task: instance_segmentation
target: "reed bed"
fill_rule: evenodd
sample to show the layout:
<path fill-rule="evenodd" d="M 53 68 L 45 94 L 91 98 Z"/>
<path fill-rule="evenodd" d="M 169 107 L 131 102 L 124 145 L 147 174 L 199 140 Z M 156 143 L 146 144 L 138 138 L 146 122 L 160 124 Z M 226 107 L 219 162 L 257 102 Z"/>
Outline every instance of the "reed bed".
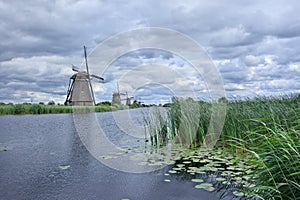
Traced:
<path fill-rule="evenodd" d="M 256 186 L 252 188 L 247 189 L 250 194 L 258 194 L 261 199 L 284 199 L 295 200 L 300 198 L 300 134 L 299 130 L 290 129 L 289 131 L 278 128 L 273 130 L 264 125 L 257 130 L 252 132 L 249 132 L 244 140 L 239 142 L 238 146 L 244 142 L 252 145 L 245 150 L 248 152 L 253 155 L 253 156 L 250 162 L 257 166 L 256 170 L 252 172 L 252 180 L 256 182 Z M 268 134 L 264 133 L 268 132 Z"/>
<path fill-rule="evenodd" d="M 216 148 L 222 148 L 224 151 L 229 152 L 234 156 L 246 156 L 251 158 L 249 163 L 256 167 L 250 175 L 256 186 L 249 188 L 245 188 L 245 192 L 261 199 L 300 199 L 300 157 L 299 153 L 300 147 L 300 95 L 290 95 L 282 97 L 261 97 L 253 99 L 237 100 L 227 102 L 226 117 L 221 135 L 217 143 Z M 187 143 L 189 148 L 201 147 L 208 131 L 210 119 L 212 112 L 212 104 L 205 102 L 198 102 L 195 108 L 196 102 L 190 99 L 185 99 L 173 98 L 173 103 L 168 105 L 168 119 L 164 122 L 167 127 L 168 133 L 163 135 L 164 137 L 168 136 L 168 140 L 172 142 Z M 151 134 L 156 135 L 159 141 L 160 132 L 154 129 Z M 195 114 L 195 109 L 200 115 Z M 195 129 L 195 122 L 197 126 Z"/>

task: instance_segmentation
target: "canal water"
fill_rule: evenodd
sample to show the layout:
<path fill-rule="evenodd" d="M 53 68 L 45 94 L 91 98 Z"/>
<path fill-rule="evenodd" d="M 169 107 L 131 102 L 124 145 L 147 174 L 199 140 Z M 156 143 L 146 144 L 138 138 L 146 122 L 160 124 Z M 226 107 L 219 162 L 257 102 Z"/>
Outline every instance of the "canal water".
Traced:
<path fill-rule="evenodd" d="M 75 127 L 72 114 L 52 114 L 50 115 L 26 115 L 0 116 L 0 145 L 2 149 L 0 153 L 0 199 L 4 200 L 13 199 L 28 199 L 32 200 L 39 199 L 59 199 L 63 200 L 70 199 L 74 200 L 78 199 L 117 200 L 125 199 L 136 200 L 158 199 L 183 200 L 210 200 L 219 199 L 220 193 L 216 191 L 210 192 L 200 189 L 194 188 L 195 183 L 181 177 L 177 178 L 172 178 L 172 182 L 166 182 L 164 174 L 170 169 L 170 166 L 166 166 L 158 170 L 144 173 L 131 173 L 125 172 L 108 167 L 92 156 L 83 144 L 79 137 Z M 96 113 L 97 118 L 103 122 L 101 128 L 107 129 L 108 137 L 118 143 L 122 130 L 118 129 L 112 113 Z M 142 117 L 138 109 L 130 112 L 137 112 L 132 115 L 137 124 L 142 124 Z M 232 199 L 230 196 L 224 199 Z M 114 113 L 115 116 L 119 111 Z"/>

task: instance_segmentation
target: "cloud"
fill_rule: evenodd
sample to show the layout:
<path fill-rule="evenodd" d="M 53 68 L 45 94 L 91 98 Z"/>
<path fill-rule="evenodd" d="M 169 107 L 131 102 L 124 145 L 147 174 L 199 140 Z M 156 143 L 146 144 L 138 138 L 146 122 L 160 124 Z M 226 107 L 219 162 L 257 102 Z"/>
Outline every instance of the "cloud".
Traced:
<path fill-rule="evenodd" d="M 26 102 L 31 101 L 31 98 L 38 100 L 42 93 L 49 99 L 55 98 L 60 100 L 66 93 L 68 81 L 69 78 L 72 73 L 70 65 L 68 66 L 70 61 L 75 59 L 70 58 L 66 57 L 56 56 L 37 56 L 39 57 L 23 58 L 15 58 L 9 61 L 5 61 L 0 63 L 1 71 L 0 75 L 2 86 L 2 91 L 0 95 L 0 101 L 21 102 Z M 46 101 L 46 97 L 42 99 Z"/>
<path fill-rule="evenodd" d="M 300 2 L 295 0 L 257 1 L 191 1 L 168 0 L 154 3 L 150 0 L 136 1 L 109 1 L 93 0 L 89 1 L 73 0 L 51 1 L 0 1 L 0 87 L 0 101 L 11 101 L 16 102 L 31 101 L 31 97 L 37 101 L 47 101 L 52 98 L 63 103 L 69 79 L 72 74 L 71 65 L 82 66 L 83 57 L 82 48 L 86 44 L 89 53 L 100 43 L 117 33 L 143 27 L 153 26 L 173 29 L 187 35 L 200 44 L 208 53 L 216 64 L 224 81 L 224 86 L 229 96 L 237 95 L 246 96 L 253 93 L 260 94 L 278 94 L 288 92 L 300 92 L 299 86 L 300 40 L 300 21 L 298 14 L 300 7 Z M 169 73 L 163 74 L 163 70 L 158 74 L 168 87 L 172 85 L 183 94 L 189 94 L 185 88 L 192 88 L 200 97 L 208 93 L 201 76 L 192 70 L 184 60 L 170 53 L 159 50 L 147 49 L 131 52 L 116 59 L 103 75 L 92 69 L 91 72 L 105 77 L 104 83 L 94 82 L 96 94 L 99 100 L 109 100 L 118 80 L 125 74 L 144 65 L 158 65 L 167 66 L 184 77 L 176 79 Z M 152 85 L 153 89 L 147 86 L 147 91 L 157 94 L 157 98 L 167 98 L 170 94 L 163 88 Z M 151 73 L 147 76 L 136 77 L 136 81 L 148 80 L 157 78 Z M 180 44 L 175 41 L 165 41 L 183 48 L 186 48 L 185 44 Z M 152 99 L 151 94 L 147 98 L 144 94 L 145 99 Z"/>

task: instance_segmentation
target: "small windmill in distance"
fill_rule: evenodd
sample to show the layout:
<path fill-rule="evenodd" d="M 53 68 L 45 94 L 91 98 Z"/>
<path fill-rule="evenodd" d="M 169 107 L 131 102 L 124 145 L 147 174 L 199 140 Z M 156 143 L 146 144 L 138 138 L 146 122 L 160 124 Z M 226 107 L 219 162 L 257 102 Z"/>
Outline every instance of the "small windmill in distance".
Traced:
<path fill-rule="evenodd" d="M 119 85 L 117 82 L 117 91 L 113 93 L 112 98 L 112 104 L 121 104 L 121 95 L 122 95 L 124 94 L 120 93 L 119 89 Z"/>
<path fill-rule="evenodd" d="M 79 71 L 79 70 L 76 66 L 72 65 L 72 70 L 76 72 L 70 79 L 69 84 L 67 95 L 65 102 L 65 105 L 80 106 L 94 106 L 95 104 L 95 99 L 93 90 L 91 82 L 91 79 L 94 78 L 101 80 L 105 80 L 102 77 L 92 74 L 89 73 L 89 71 L 86 52 L 86 48 L 84 45 L 84 55 L 85 59 L 86 71 Z"/>
<path fill-rule="evenodd" d="M 127 91 L 126 94 L 126 106 L 130 106 L 131 104 L 131 99 L 135 97 L 131 96 L 129 98 L 128 93 Z"/>
<path fill-rule="evenodd" d="M 133 96 L 129 97 L 128 94 L 128 92 L 124 93 L 120 93 L 118 81 L 117 83 L 117 91 L 113 93 L 112 98 L 112 104 L 121 104 L 121 101 L 125 99 L 120 98 L 122 97 L 120 96 L 126 96 L 126 100 L 125 98 L 126 102 L 125 105 L 130 106 L 131 104 L 131 99 L 134 98 Z"/>

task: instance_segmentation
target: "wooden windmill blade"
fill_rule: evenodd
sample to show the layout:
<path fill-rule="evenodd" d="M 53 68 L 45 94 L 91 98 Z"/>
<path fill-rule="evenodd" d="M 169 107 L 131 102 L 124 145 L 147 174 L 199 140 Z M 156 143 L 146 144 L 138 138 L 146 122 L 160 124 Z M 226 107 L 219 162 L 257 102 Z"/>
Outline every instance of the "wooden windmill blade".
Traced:
<path fill-rule="evenodd" d="M 89 76 L 100 80 L 104 80 L 105 79 L 101 77 L 93 74 L 92 74 Z"/>
<path fill-rule="evenodd" d="M 94 105 L 96 105 L 95 98 L 91 82 L 91 77 L 101 80 L 103 80 L 105 79 L 101 77 L 93 74 L 90 75 L 88 65 L 86 50 L 86 48 L 84 45 L 84 54 L 86 67 L 86 71 L 88 78 L 88 80 L 90 88 L 91 95 Z"/>
<path fill-rule="evenodd" d="M 86 71 L 88 79 L 88 81 L 90 88 L 91 95 L 94 106 L 96 104 L 95 101 L 94 93 L 93 91 L 92 84 L 91 84 L 89 71 L 87 59 L 86 48 L 84 45 L 84 54 L 86 67 Z"/>
<path fill-rule="evenodd" d="M 79 68 L 72 64 L 72 70 L 76 72 L 79 72 Z"/>
<path fill-rule="evenodd" d="M 68 88 L 67 92 L 67 96 L 64 104 L 67 105 L 70 103 L 70 96 L 73 89 L 74 80 L 73 82 L 72 80 L 72 76 L 69 80 Z"/>

